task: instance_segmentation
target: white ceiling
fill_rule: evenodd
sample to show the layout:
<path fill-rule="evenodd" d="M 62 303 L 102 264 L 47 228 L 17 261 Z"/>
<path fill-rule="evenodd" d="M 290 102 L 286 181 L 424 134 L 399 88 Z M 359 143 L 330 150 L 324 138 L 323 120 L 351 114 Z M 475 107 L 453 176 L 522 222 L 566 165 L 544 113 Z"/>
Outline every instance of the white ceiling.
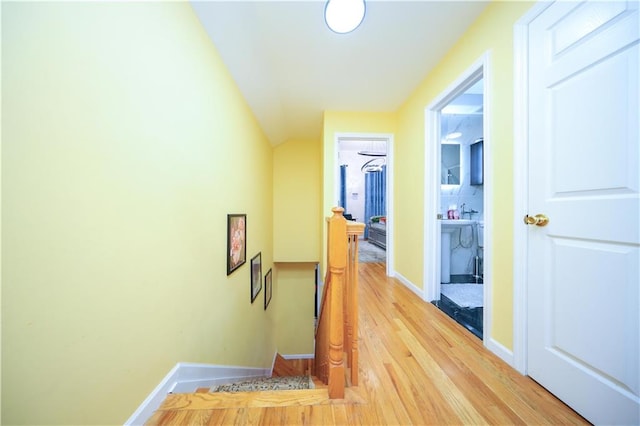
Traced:
<path fill-rule="evenodd" d="M 291 138 L 315 138 L 321 135 L 322 112 L 326 110 L 394 112 L 413 91 L 487 5 L 489 1 L 368 1 L 365 19 L 358 29 L 348 34 L 335 34 L 324 25 L 324 1 L 192 1 L 192 6 L 272 144 L 276 145 Z"/>

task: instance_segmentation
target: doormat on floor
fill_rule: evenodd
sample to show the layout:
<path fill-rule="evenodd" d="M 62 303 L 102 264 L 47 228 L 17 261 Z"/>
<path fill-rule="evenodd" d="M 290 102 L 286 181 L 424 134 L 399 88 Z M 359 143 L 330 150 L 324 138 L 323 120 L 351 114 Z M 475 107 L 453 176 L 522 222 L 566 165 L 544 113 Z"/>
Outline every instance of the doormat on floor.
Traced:
<path fill-rule="evenodd" d="M 441 293 L 459 306 L 467 308 L 475 308 L 483 306 L 483 284 L 441 284 Z"/>
<path fill-rule="evenodd" d="M 309 389 L 314 387 L 311 378 L 308 376 L 292 376 L 290 377 L 265 377 L 248 380 L 236 383 L 220 385 L 215 385 L 210 388 L 210 392 L 247 392 L 273 390 L 288 390 Z"/>

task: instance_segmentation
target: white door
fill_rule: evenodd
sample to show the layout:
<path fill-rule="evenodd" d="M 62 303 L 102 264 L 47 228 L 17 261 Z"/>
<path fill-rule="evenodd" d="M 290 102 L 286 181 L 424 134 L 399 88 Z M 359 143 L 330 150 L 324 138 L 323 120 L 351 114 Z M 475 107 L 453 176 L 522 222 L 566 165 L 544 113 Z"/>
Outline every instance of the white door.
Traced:
<path fill-rule="evenodd" d="M 527 370 L 529 375 L 591 422 L 598 424 L 640 424 L 640 346 L 640 297 L 639 120 L 639 1 L 625 2 L 556 2 L 546 9 L 529 24 L 529 138 L 528 215 L 544 214 L 550 219 L 546 226 L 528 225 L 527 291 Z"/>

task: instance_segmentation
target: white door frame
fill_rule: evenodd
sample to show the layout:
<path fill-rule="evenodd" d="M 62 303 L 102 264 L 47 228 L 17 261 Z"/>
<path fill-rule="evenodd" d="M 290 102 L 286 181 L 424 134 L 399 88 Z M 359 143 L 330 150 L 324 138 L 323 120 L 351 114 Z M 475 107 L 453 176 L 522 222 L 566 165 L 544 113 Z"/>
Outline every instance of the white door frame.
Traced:
<path fill-rule="evenodd" d="M 441 138 L 440 121 L 441 110 L 456 97 L 463 93 L 482 77 L 484 81 L 483 111 L 484 163 L 484 178 L 483 201 L 485 229 L 484 240 L 484 279 L 483 340 L 486 346 L 490 340 L 491 323 L 492 253 L 492 190 L 493 184 L 492 147 L 490 131 L 491 95 L 490 53 L 486 52 L 425 108 L 425 140 L 424 223 L 424 261 L 423 280 L 424 284 L 422 298 L 429 302 L 440 298 L 440 279 L 441 245 L 440 224 L 437 216 L 440 203 L 440 142 Z M 495 352 L 497 348 L 489 348 Z"/>
<path fill-rule="evenodd" d="M 528 25 L 549 6 L 551 2 L 538 2 L 521 18 L 514 24 L 514 155 L 513 159 L 514 173 L 513 273 L 513 367 L 522 374 L 527 374 L 527 301 L 526 297 L 527 287 L 528 262 L 527 258 L 528 230 L 520 220 L 528 211 L 528 149 L 529 145 L 528 134 L 528 98 Z"/>
<path fill-rule="evenodd" d="M 339 201 L 340 197 L 339 191 L 340 189 L 339 160 L 338 156 L 339 150 L 339 142 L 342 140 L 349 140 L 384 141 L 386 144 L 386 150 L 387 154 L 386 161 L 386 169 L 387 173 L 386 182 L 386 208 L 387 212 L 386 247 L 386 276 L 394 276 L 394 205 L 393 201 L 394 187 L 394 138 L 393 134 L 374 133 L 336 133 L 334 143 L 334 180 L 335 184 L 334 191 L 334 199 Z M 362 220 L 366 225 L 366 217 Z"/>

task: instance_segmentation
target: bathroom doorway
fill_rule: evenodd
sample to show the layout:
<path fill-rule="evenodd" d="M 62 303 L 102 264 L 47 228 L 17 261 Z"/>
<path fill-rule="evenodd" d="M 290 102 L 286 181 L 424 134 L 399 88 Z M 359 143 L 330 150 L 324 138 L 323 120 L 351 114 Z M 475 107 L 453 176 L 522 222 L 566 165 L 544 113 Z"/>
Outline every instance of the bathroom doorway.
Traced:
<path fill-rule="evenodd" d="M 484 340 L 488 321 L 490 273 L 488 266 L 487 223 L 490 217 L 487 192 L 490 179 L 484 171 L 488 167 L 489 139 L 487 135 L 486 56 L 462 76 L 427 109 L 427 127 L 426 164 L 433 171 L 426 176 L 425 191 L 425 267 L 430 269 L 425 271 L 425 300 L 433 303 L 477 337 Z"/>

